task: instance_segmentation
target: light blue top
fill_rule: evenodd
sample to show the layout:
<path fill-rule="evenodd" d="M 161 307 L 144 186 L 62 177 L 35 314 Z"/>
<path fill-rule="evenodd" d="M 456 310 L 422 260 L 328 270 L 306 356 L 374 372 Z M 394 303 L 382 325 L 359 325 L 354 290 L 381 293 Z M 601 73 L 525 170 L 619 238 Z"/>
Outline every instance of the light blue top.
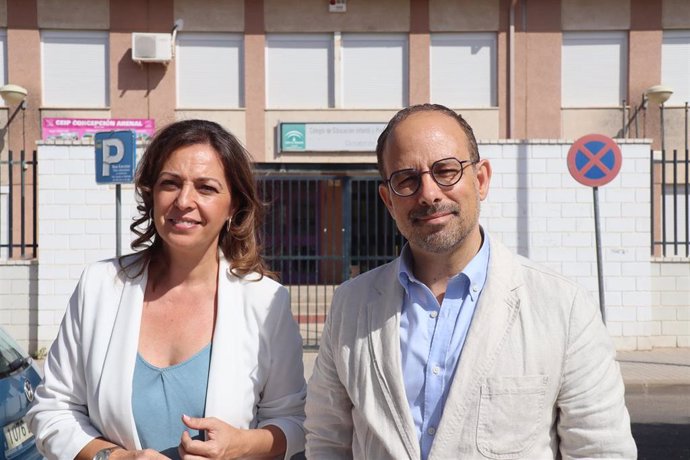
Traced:
<path fill-rule="evenodd" d="M 196 354 L 184 362 L 165 368 L 159 368 L 150 364 L 138 353 L 134 373 L 132 395 L 132 405 L 135 422 L 142 448 L 154 449 L 173 459 L 179 458 L 177 450 L 183 431 L 188 430 L 193 439 L 204 439 L 203 433 L 187 428 L 180 419 L 183 414 L 193 417 L 204 417 L 211 352 L 210 343 Z"/>
<path fill-rule="evenodd" d="M 488 236 L 486 236 L 479 251 L 462 272 L 449 279 L 446 291 L 441 306 L 428 287 L 414 277 L 412 270 L 412 255 L 408 245 L 403 248 L 398 276 L 405 293 L 401 313 L 400 331 L 403 379 L 407 398 L 415 425 L 423 459 L 427 459 L 444 408 L 448 393 L 475 309 L 486 280 L 490 250 Z"/>

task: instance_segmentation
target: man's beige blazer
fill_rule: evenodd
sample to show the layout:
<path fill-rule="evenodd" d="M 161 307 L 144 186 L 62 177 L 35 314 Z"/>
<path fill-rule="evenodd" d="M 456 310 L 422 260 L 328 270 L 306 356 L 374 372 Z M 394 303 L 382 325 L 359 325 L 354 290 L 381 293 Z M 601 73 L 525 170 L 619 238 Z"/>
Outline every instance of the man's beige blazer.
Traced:
<path fill-rule="evenodd" d="M 499 242 L 492 240 L 488 275 L 455 374 L 430 454 L 429 459 L 538 459 L 567 458 L 636 458 L 636 449 L 630 430 L 630 419 L 624 403 L 624 387 L 611 338 L 603 324 L 597 304 L 575 283 L 512 253 Z M 319 354 L 308 387 L 306 414 L 308 459 L 420 459 L 420 448 L 405 394 L 401 365 L 399 327 L 404 292 L 397 278 L 398 259 L 343 284 L 336 291 L 322 336 Z"/>

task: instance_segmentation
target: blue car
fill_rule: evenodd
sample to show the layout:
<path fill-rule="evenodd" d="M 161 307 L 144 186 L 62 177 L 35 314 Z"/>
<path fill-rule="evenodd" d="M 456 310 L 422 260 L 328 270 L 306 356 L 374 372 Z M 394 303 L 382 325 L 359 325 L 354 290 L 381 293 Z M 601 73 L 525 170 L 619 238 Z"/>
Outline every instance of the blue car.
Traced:
<path fill-rule="evenodd" d="M 2 430 L 2 436 L 0 436 L 0 460 L 29 459 L 41 459 L 42 457 L 36 448 L 34 437 L 23 418 L 34 398 L 34 390 L 41 380 L 37 367 L 32 360 L 0 326 L 0 426 Z"/>

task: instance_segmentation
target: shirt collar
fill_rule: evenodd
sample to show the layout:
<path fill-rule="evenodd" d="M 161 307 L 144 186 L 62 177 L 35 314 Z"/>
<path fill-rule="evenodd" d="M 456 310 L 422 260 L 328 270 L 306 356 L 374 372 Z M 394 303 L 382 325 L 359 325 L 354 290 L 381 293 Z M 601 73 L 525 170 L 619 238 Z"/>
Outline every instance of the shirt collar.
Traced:
<path fill-rule="evenodd" d="M 469 280 L 469 294 L 472 300 L 476 300 L 483 288 L 486 281 L 490 251 L 490 244 L 488 234 L 480 227 L 483 238 L 482 244 L 479 251 L 470 261 L 462 271 L 451 278 L 454 279 L 463 273 Z M 413 264 L 412 253 L 407 242 L 403 248 L 400 255 L 400 262 L 398 272 L 398 280 L 407 293 L 409 294 L 408 288 L 411 283 L 422 283 L 414 277 L 412 269 Z"/>

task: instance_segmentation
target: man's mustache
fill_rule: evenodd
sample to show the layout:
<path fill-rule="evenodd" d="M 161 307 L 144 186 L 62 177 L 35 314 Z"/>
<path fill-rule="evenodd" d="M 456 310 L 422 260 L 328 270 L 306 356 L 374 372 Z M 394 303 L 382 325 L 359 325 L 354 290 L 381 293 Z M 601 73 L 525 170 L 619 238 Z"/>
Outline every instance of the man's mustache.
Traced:
<path fill-rule="evenodd" d="M 417 219 L 430 216 L 439 213 L 448 213 L 459 214 L 460 210 L 458 205 L 450 203 L 445 204 L 439 204 L 430 206 L 426 206 L 418 208 L 413 209 L 409 214 L 409 219 Z"/>

